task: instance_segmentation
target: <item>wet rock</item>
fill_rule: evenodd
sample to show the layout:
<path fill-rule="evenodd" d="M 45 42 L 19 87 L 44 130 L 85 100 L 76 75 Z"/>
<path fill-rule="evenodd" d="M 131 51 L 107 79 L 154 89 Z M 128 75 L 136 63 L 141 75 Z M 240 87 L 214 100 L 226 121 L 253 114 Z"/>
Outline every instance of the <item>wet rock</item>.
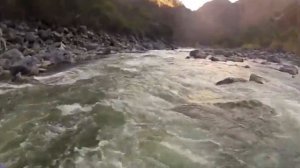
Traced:
<path fill-rule="evenodd" d="M 289 65 L 286 65 L 282 66 L 279 70 L 279 71 L 291 74 L 292 75 L 297 75 L 299 72 L 296 66 Z"/>
<path fill-rule="evenodd" d="M 188 56 L 184 59 L 190 59 L 192 57 Z"/>
<path fill-rule="evenodd" d="M 15 76 L 20 73 L 22 75 L 37 75 L 39 72 L 38 65 L 40 62 L 37 58 L 29 56 L 27 57 L 26 57 L 22 60 L 16 63 L 10 67 L 10 71 L 12 75 L 12 76 L 16 77 Z"/>
<path fill-rule="evenodd" d="M 199 51 L 201 50 L 194 50 L 190 52 L 190 56 L 193 58 L 198 59 L 205 59 L 208 57 Z"/>
<path fill-rule="evenodd" d="M 52 34 L 50 30 L 49 29 L 47 30 L 39 30 L 38 34 L 41 39 L 45 41 L 51 38 Z"/>
<path fill-rule="evenodd" d="M 18 49 L 13 49 L 6 51 L 6 52 L 1 55 L 0 54 L 0 59 L 8 59 L 12 64 L 21 60 L 25 57 L 24 56 Z"/>
<path fill-rule="evenodd" d="M 244 68 L 249 69 L 251 67 L 248 65 L 243 66 Z"/>
<path fill-rule="evenodd" d="M 53 32 L 53 40 L 56 42 L 61 42 L 63 39 L 63 35 L 57 32 Z"/>
<path fill-rule="evenodd" d="M 25 39 L 26 41 L 30 43 L 35 43 L 33 42 L 37 41 L 37 37 L 34 32 L 28 32 L 27 34 L 26 32 Z"/>
<path fill-rule="evenodd" d="M 228 56 L 227 61 L 238 62 L 244 62 L 244 59 L 240 57 L 229 57 Z"/>
<path fill-rule="evenodd" d="M 279 57 L 275 56 L 270 56 L 272 57 L 268 57 L 267 60 L 268 62 L 277 63 L 281 63 L 281 59 Z"/>
<path fill-rule="evenodd" d="M 259 76 L 255 74 L 251 74 L 249 81 L 252 81 L 260 84 L 264 84 L 266 80 L 262 77 Z"/>
<path fill-rule="evenodd" d="M 225 62 L 226 60 L 227 59 L 223 56 L 217 56 L 219 57 L 215 56 L 212 56 L 210 59 L 211 61 L 216 62 L 220 61 Z"/>
<path fill-rule="evenodd" d="M 11 29 L 8 29 L 5 35 L 6 40 L 13 43 L 18 43 L 23 42 L 23 39 L 20 37 L 18 37 L 15 31 L 16 30 L 9 28 Z"/>
<path fill-rule="evenodd" d="M 210 58 L 211 61 L 215 62 L 222 61 L 218 58 L 213 56 L 213 57 Z"/>
<path fill-rule="evenodd" d="M 4 69 L 4 70 L 8 70 L 10 66 L 10 61 L 7 59 L 0 59 L 0 67 Z"/>
<path fill-rule="evenodd" d="M 75 61 L 72 53 L 64 50 L 60 50 L 58 49 L 53 51 L 52 51 L 48 53 L 43 54 L 42 58 L 45 60 L 52 62 L 50 63 L 54 65 L 65 63 L 70 64 L 75 63 Z"/>
<path fill-rule="evenodd" d="M 99 45 L 96 43 L 87 43 L 86 45 L 85 43 L 85 47 L 88 51 L 92 50 L 96 50 L 97 49 Z"/>
<path fill-rule="evenodd" d="M 227 78 L 216 83 L 216 85 L 224 85 L 236 83 L 238 83 L 236 82 L 244 83 L 248 81 L 242 78 L 236 78 L 230 77 L 228 78 Z"/>

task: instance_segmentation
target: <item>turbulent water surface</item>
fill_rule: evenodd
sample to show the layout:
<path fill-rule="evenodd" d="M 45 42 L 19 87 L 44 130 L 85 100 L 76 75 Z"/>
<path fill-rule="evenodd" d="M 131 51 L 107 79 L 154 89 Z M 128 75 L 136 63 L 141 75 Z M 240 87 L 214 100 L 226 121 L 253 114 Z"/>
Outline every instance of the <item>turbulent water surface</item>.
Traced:
<path fill-rule="evenodd" d="M 287 168 L 300 167 L 300 129 L 299 125 L 300 117 L 300 77 L 293 78 L 288 74 L 277 71 L 275 65 L 262 65 L 253 61 L 248 61 L 244 63 L 222 62 L 212 62 L 208 60 L 186 60 L 187 50 L 175 51 L 153 51 L 141 54 L 120 54 L 62 72 L 54 75 L 36 78 L 43 84 L 39 85 L 29 85 L 15 86 L 0 83 L 0 163 L 9 168 L 149 168 Z M 214 85 L 218 81 L 230 76 L 248 78 L 252 72 L 269 80 L 263 85 L 251 82 L 220 86 Z M 243 65 L 250 65 L 251 69 L 245 69 Z"/>

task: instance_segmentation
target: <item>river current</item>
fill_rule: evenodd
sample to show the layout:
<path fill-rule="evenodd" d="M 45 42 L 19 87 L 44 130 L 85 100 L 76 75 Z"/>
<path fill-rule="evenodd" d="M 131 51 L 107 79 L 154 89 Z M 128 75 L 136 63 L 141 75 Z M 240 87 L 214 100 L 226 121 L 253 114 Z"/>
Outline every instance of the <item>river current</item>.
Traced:
<path fill-rule="evenodd" d="M 96 61 L 69 69 L 59 73 L 35 78 L 42 84 L 13 85 L 5 83 L 0 83 L 0 164 L 8 168 L 295 168 L 300 167 L 300 80 L 299 75 L 294 78 L 287 74 L 276 70 L 276 65 L 261 65 L 258 60 L 241 63 L 227 62 L 212 62 L 208 60 L 187 60 L 188 48 L 174 51 L 150 51 L 146 53 L 139 53 L 118 54 Z M 227 77 L 239 77 L 247 79 L 253 73 L 262 76 L 268 81 L 263 85 L 252 82 L 242 83 L 220 86 L 214 84 Z M 243 68 L 248 64 L 250 69 Z"/>

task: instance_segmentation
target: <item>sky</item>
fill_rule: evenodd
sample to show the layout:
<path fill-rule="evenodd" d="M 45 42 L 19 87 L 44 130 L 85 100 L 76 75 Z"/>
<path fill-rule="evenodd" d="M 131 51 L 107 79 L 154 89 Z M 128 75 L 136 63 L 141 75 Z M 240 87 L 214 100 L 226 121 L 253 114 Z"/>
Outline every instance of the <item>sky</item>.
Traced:
<path fill-rule="evenodd" d="M 200 8 L 202 6 L 207 2 L 212 1 L 210 0 L 180 0 L 186 7 L 192 10 L 196 10 Z M 232 2 L 236 2 L 238 0 L 229 0 Z"/>

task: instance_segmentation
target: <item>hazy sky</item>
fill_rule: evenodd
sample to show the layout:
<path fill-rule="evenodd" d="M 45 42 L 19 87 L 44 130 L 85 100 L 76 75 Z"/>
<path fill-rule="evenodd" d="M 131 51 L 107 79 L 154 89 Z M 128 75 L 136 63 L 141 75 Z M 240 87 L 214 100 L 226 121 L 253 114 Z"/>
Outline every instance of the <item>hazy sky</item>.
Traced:
<path fill-rule="evenodd" d="M 192 10 L 196 10 L 206 3 L 207 2 L 212 0 L 181 0 L 184 5 L 188 8 Z M 238 0 L 229 0 L 232 2 L 236 2 Z"/>

